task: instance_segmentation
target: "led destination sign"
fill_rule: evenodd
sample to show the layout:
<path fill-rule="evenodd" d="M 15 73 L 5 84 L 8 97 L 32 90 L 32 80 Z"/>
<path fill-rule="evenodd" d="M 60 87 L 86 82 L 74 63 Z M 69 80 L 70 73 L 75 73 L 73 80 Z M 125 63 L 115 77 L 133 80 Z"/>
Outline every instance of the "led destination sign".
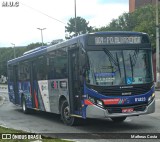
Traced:
<path fill-rule="evenodd" d="M 140 44 L 141 42 L 141 37 L 137 36 L 132 36 L 126 37 L 128 36 L 123 37 L 117 36 L 111 36 L 107 37 L 95 37 L 95 45 L 99 45 L 114 44 Z"/>

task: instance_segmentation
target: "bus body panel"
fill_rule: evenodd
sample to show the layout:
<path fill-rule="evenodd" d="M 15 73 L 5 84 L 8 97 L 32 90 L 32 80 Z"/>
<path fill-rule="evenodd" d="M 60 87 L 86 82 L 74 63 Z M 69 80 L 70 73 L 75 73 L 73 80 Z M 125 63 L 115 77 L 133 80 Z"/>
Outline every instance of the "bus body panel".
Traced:
<path fill-rule="evenodd" d="M 49 100 L 51 112 L 59 114 L 60 113 L 59 110 L 59 100 L 61 96 L 64 96 L 67 100 L 68 98 L 68 79 L 56 79 L 54 80 L 50 80 L 48 81 L 49 95 Z"/>
<path fill-rule="evenodd" d="M 21 105 L 22 95 L 24 95 L 26 102 L 27 109 L 28 108 L 33 108 L 43 111 L 56 113 L 59 114 L 59 99 L 62 95 L 63 96 L 68 100 L 68 80 L 66 79 L 57 79 L 55 80 L 46 80 L 34 81 L 34 92 L 33 96 L 32 96 L 31 91 L 31 85 L 29 81 L 23 82 L 18 82 L 19 93 L 18 94 L 20 102 L 20 103 L 16 105 Z M 9 98 L 12 103 L 15 104 L 15 99 L 13 87 L 13 83 L 11 82 L 8 83 L 9 91 Z M 35 107 L 33 107 L 32 101 L 32 97 L 33 97 L 34 97 L 34 101 Z"/>
<path fill-rule="evenodd" d="M 147 107 L 146 105 L 146 109 L 143 111 L 136 111 L 128 113 L 111 113 L 113 114 L 108 113 L 108 111 L 94 105 L 91 105 L 87 106 L 86 111 L 86 117 L 89 118 L 109 118 L 118 117 L 122 117 L 127 116 L 125 117 L 130 116 L 137 116 L 147 114 L 154 113 L 155 111 L 155 98 Z"/>

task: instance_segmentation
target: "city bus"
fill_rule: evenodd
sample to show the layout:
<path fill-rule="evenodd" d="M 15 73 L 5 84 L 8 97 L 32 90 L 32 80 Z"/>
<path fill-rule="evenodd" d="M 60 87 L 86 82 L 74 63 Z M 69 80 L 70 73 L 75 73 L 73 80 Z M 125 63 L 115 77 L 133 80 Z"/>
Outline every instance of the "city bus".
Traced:
<path fill-rule="evenodd" d="M 149 37 L 146 33 L 136 32 L 95 32 L 97 33 L 84 34 L 63 42 L 45 47 L 41 47 L 24 53 L 23 56 L 8 61 L 8 89 L 10 102 L 21 107 L 24 113 L 28 113 L 33 109 L 58 114 L 60 114 L 62 121 L 67 125 L 73 125 L 78 124 L 80 120 L 89 118 L 110 119 L 114 122 L 123 122 L 127 117 L 136 116 L 153 113 L 155 110 L 155 92 L 152 65 L 152 49 Z"/>

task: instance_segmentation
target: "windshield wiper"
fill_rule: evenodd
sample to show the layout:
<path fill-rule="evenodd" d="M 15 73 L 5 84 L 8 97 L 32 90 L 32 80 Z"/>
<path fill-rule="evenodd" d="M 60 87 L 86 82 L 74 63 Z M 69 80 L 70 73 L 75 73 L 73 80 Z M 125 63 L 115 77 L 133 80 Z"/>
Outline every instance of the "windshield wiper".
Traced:
<path fill-rule="evenodd" d="M 132 57 L 131 56 L 133 66 L 135 66 L 138 56 L 139 50 L 138 48 L 135 52 L 134 50 L 134 53 Z"/>
<path fill-rule="evenodd" d="M 121 70 L 120 70 L 120 65 L 119 64 L 118 56 L 116 51 L 116 60 L 115 59 L 112 54 L 110 53 L 110 51 L 104 48 L 103 50 L 104 50 L 104 52 L 108 55 L 109 58 L 110 58 L 110 60 L 114 63 L 114 65 L 118 67 L 119 73 L 121 78 Z M 117 61 L 116 61 L 117 60 Z"/>
<path fill-rule="evenodd" d="M 133 77 L 133 62 L 130 54 L 129 53 L 131 67 L 132 75 L 132 79 Z"/>
<path fill-rule="evenodd" d="M 121 72 L 119 62 L 117 53 L 116 51 L 116 56 L 118 69 L 120 74 L 120 79 L 121 77 Z"/>
<path fill-rule="evenodd" d="M 139 48 L 138 47 L 136 51 L 134 51 L 134 53 L 131 57 L 131 54 L 129 54 L 130 61 L 132 74 L 132 79 L 133 77 L 133 68 L 135 65 L 137 61 L 139 52 Z"/>
<path fill-rule="evenodd" d="M 104 49 L 104 51 L 108 56 L 114 64 L 116 67 L 117 65 L 117 63 L 113 56 L 110 52 L 111 51 L 109 51 L 106 49 Z"/>

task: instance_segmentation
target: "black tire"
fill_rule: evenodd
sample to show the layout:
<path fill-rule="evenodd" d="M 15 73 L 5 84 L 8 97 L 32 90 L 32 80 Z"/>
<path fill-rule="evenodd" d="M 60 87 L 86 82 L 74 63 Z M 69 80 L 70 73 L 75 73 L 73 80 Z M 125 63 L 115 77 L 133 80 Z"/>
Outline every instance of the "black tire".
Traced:
<path fill-rule="evenodd" d="M 112 120 L 113 121 L 119 123 L 124 121 L 127 117 L 113 117 L 115 118 L 111 118 Z"/>
<path fill-rule="evenodd" d="M 64 100 L 61 105 L 61 118 L 64 123 L 65 124 L 70 126 L 77 125 L 77 118 L 73 117 L 70 116 L 70 111 L 69 106 L 67 100 Z"/>
<path fill-rule="evenodd" d="M 26 101 L 24 95 L 22 98 L 22 109 L 23 113 L 28 114 L 29 112 L 29 110 L 26 105 Z"/>

